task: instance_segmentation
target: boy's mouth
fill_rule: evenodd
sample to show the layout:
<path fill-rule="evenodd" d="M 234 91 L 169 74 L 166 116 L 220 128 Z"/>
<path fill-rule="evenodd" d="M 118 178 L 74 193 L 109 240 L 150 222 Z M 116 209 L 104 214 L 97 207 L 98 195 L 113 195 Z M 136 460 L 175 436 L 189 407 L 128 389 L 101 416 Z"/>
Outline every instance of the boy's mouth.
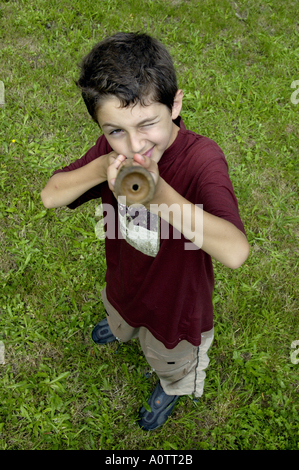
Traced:
<path fill-rule="evenodd" d="M 148 150 L 148 151 L 141 155 L 146 156 L 150 158 L 151 158 L 151 156 L 153 152 L 154 146 L 153 147 Z"/>

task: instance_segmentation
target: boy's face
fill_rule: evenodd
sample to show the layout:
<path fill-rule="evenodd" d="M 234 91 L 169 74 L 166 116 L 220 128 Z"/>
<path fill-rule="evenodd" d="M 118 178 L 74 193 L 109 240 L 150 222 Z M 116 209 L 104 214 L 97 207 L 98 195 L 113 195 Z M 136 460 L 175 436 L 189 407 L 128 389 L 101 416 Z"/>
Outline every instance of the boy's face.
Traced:
<path fill-rule="evenodd" d="M 178 117 L 182 106 L 182 90 L 178 90 L 171 113 L 167 106 L 156 102 L 152 103 L 147 106 L 143 106 L 139 103 L 135 106 L 131 106 L 126 108 L 120 107 L 120 100 L 114 96 L 105 99 L 99 108 L 97 115 L 98 122 L 108 142 L 112 148 L 117 154 L 121 154 L 132 159 L 135 153 L 148 156 L 157 163 L 161 158 L 164 152 L 174 141 L 177 135 L 179 128 L 171 121 Z"/>

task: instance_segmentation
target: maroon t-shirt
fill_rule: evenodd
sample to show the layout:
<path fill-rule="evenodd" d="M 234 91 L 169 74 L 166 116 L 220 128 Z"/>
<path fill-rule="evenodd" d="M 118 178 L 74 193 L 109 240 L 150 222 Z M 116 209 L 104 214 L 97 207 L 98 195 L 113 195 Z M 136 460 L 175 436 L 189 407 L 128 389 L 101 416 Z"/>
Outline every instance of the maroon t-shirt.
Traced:
<path fill-rule="evenodd" d="M 105 239 L 106 259 L 107 263 L 106 282 L 107 299 L 129 325 L 136 328 L 142 326 L 148 328 L 154 336 L 170 349 L 174 348 L 181 340 L 186 340 L 196 346 L 201 344 L 201 333 L 210 330 L 213 326 L 213 315 L 212 294 L 214 286 L 214 278 L 211 257 L 200 249 L 186 249 L 185 243 L 192 244 L 181 235 L 179 239 L 172 226 L 162 221 L 162 225 L 167 225 L 169 229 L 168 236 L 164 236 L 160 226 L 157 231 L 154 224 L 154 249 L 140 251 L 134 241 L 134 236 L 129 242 L 120 234 L 119 225 L 123 226 L 121 233 L 125 234 L 124 222 L 130 217 L 130 211 L 124 207 L 118 207 L 118 203 L 109 188 L 106 182 L 92 188 L 68 206 L 73 209 L 91 199 L 101 197 L 103 205 L 113 206 L 113 211 L 109 211 L 111 218 L 107 225 L 111 224 L 109 235 Z M 176 121 L 180 127 L 176 140 L 164 153 L 158 164 L 161 177 L 192 204 L 201 204 L 205 211 L 229 221 L 244 233 L 244 228 L 239 216 L 238 205 L 228 173 L 228 166 L 222 150 L 214 141 L 186 129 L 181 118 Z M 101 136 L 96 143 L 84 156 L 68 166 L 55 172 L 74 170 L 107 153 L 112 150 L 105 137 Z M 147 213 L 147 224 L 149 224 L 151 214 Z M 148 233 L 146 225 L 140 229 Z"/>

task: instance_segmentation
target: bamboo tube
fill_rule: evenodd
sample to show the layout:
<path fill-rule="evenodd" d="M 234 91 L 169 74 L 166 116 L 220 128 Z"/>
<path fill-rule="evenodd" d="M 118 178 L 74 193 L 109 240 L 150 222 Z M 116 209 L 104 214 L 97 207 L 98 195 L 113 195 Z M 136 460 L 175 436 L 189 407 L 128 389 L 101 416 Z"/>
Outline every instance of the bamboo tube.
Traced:
<path fill-rule="evenodd" d="M 155 190 L 155 184 L 152 175 L 143 167 L 130 164 L 121 166 L 116 179 L 114 189 L 117 197 L 122 196 L 126 196 L 126 205 L 129 206 L 133 204 L 137 204 L 144 205 L 148 203 L 152 200 Z"/>

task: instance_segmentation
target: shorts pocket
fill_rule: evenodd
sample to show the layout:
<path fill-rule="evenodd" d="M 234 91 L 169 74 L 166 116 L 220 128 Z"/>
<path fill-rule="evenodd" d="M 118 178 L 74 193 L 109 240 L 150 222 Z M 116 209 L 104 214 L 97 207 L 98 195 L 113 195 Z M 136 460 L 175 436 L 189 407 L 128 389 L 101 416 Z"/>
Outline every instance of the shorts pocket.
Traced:
<path fill-rule="evenodd" d="M 147 361 L 152 368 L 157 374 L 160 378 L 168 382 L 174 382 L 186 376 L 190 371 L 192 367 L 194 358 L 194 354 L 193 350 L 189 350 L 184 354 L 167 354 L 160 352 L 156 351 L 149 346 L 147 346 L 146 351 L 146 357 Z"/>

